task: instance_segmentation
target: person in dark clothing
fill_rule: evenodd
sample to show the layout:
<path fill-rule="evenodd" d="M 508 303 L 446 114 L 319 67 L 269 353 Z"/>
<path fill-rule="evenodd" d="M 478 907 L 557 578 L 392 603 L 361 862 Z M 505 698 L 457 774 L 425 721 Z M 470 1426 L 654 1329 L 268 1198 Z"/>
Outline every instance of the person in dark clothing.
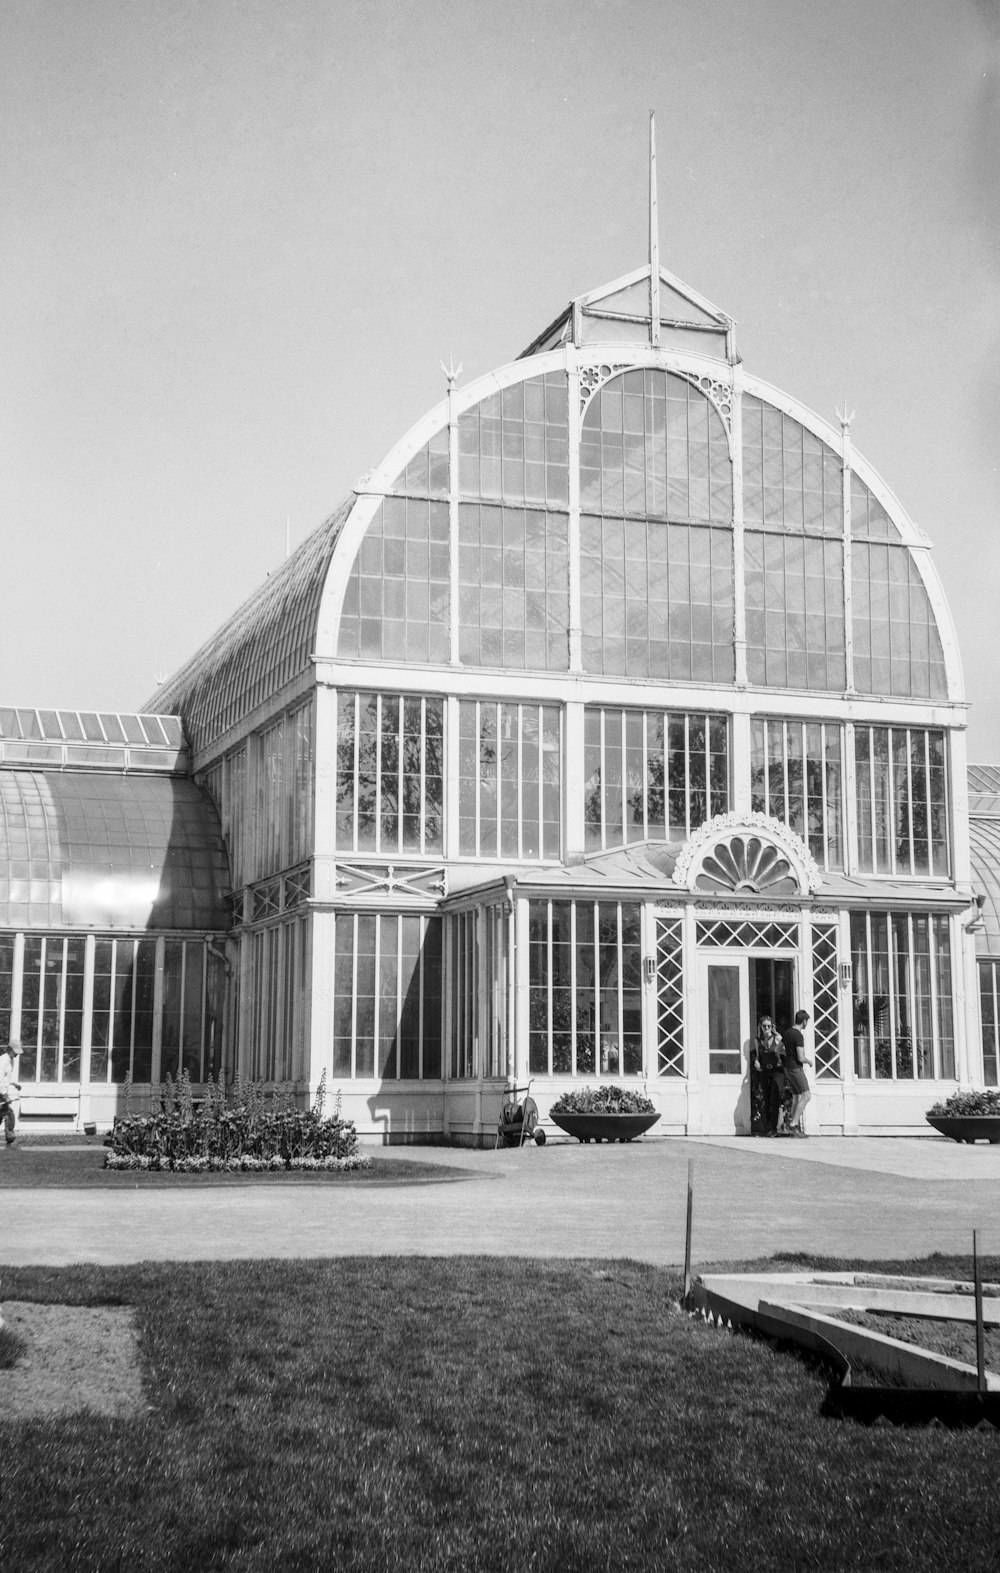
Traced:
<path fill-rule="evenodd" d="M 785 1055 L 784 1046 L 771 1018 L 765 1015 L 760 1018 L 755 1045 L 754 1065 L 761 1078 L 763 1112 L 766 1138 L 777 1136 L 780 1127 L 785 1091 L 784 1063 Z"/>
<path fill-rule="evenodd" d="M 814 1062 L 805 1053 L 804 1029 L 810 1020 L 807 1011 L 799 1010 L 795 1016 L 793 1026 L 787 1029 L 783 1036 L 785 1052 L 785 1077 L 793 1096 L 787 1119 L 786 1129 L 794 1136 L 803 1137 L 807 1136 L 802 1124 L 802 1114 L 812 1095 L 804 1067 Z"/>

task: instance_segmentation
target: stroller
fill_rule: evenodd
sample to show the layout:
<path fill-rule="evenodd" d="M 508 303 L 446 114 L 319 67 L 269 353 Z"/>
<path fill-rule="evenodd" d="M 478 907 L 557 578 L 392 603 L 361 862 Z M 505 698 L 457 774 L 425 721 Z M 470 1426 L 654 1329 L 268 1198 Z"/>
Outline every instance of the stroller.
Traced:
<path fill-rule="evenodd" d="M 495 1147 L 520 1147 L 531 1138 L 539 1145 L 543 1145 L 546 1139 L 545 1132 L 538 1123 L 539 1119 L 537 1105 L 530 1095 L 531 1081 L 524 1087 L 509 1087 L 505 1092 L 496 1132 Z"/>

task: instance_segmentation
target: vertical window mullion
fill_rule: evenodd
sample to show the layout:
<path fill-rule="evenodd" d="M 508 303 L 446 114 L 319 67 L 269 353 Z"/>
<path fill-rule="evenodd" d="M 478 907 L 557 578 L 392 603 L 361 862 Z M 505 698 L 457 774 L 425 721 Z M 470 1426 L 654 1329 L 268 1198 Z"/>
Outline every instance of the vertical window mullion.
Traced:
<path fill-rule="evenodd" d="M 427 699 L 423 696 L 420 701 L 420 732 L 418 753 L 419 757 L 419 790 L 418 794 L 419 812 L 418 846 L 422 854 L 427 853 L 426 838 L 426 826 L 427 822 L 425 785 L 427 780 L 426 761 L 426 744 L 427 732 L 426 715 Z"/>
<path fill-rule="evenodd" d="M 402 1068 L 402 1056 L 401 1029 L 403 1014 L 402 983 L 403 965 L 403 917 L 399 914 L 396 924 L 396 967 L 395 990 L 395 1075 L 397 1083 L 401 1076 Z"/>
<path fill-rule="evenodd" d="M 616 933 L 617 1009 L 618 1063 L 618 1075 L 624 1075 L 624 1000 L 623 975 L 624 969 L 622 907 L 621 901 L 615 904 L 616 920 Z"/>
<path fill-rule="evenodd" d="M 383 813 L 382 746 L 382 725 L 383 695 L 380 693 L 376 695 L 374 757 L 375 795 L 375 850 L 379 853 L 383 852 L 382 835 Z"/>
<path fill-rule="evenodd" d="M 398 853 L 402 853 L 404 849 L 404 821 L 406 745 L 406 711 L 407 697 L 401 694 L 398 698 L 396 739 L 397 759 L 397 801 L 396 824 L 396 842 L 394 850 Z"/>
<path fill-rule="evenodd" d="M 912 776 L 911 750 L 912 742 L 912 732 L 907 727 L 904 731 L 905 743 L 907 825 L 908 871 L 911 876 L 915 873 L 914 796 Z"/>
<path fill-rule="evenodd" d="M 930 751 L 930 732 L 925 728 L 922 733 L 923 741 L 924 802 L 925 834 L 927 850 L 928 877 L 934 878 L 938 872 L 935 866 L 935 853 L 932 812 L 932 777 Z"/>
<path fill-rule="evenodd" d="M 547 933 L 546 937 L 547 953 L 547 1054 L 548 1074 L 553 1075 L 553 904 L 550 899 L 547 904 Z"/>
<path fill-rule="evenodd" d="M 58 1032 L 57 1071 L 56 1080 L 61 1083 L 63 1079 L 63 1069 L 65 1042 L 65 1026 L 67 983 L 68 940 L 64 936 L 61 942 L 62 948 L 62 958 L 60 976 L 60 990 L 58 1020 Z"/>
<path fill-rule="evenodd" d="M 576 931 L 577 902 L 570 902 L 570 1003 L 571 1063 L 571 1071 L 574 1077 L 577 1073 L 577 1011 L 576 988 Z"/>
<path fill-rule="evenodd" d="M 482 855 L 481 832 L 481 821 L 482 799 L 481 793 L 482 769 L 481 701 L 475 699 L 474 704 L 475 750 L 474 807 L 475 823 L 474 844 L 477 857 Z"/>
<path fill-rule="evenodd" d="M 871 1056 L 871 1062 L 868 1072 L 869 1077 L 875 1078 L 876 1074 L 875 1055 L 875 1026 L 874 999 L 874 979 L 871 922 L 871 912 L 866 912 L 865 919 L 867 958 L 867 976 L 868 984 L 867 1011 L 869 1023 L 869 1040 Z"/>
<path fill-rule="evenodd" d="M 927 914 L 928 954 L 933 1071 L 934 1079 L 940 1079 L 941 1067 L 940 1031 L 937 982 L 938 954 L 938 931 L 932 914 Z"/>
<path fill-rule="evenodd" d="M 357 1077 L 357 1031 L 358 975 L 359 915 L 355 913 L 348 916 L 352 929 L 352 986 L 351 1009 L 351 1079 Z"/>
<path fill-rule="evenodd" d="M 684 832 L 686 837 L 691 834 L 691 764 L 690 741 L 690 714 L 685 712 L 683 733 L 684 741 L 684 755 L 683 759 L 685 804 L 685 821 Z"/>
<path fill-rule="evenodd" d="M 515 747 L 516 769 L 516 791 L 515 795 L 516 807 L 517 854 L 518 860 L 524 857 L 523 844 L 524 831 L 523 818 L 523 778 L 524 767 L 523 752 L 523 706 L 519 701 L 514 708 L 515 720 L 517 731 Z"/>
<path fill-rule="evenodd" d="M 138 982 L 137 974 L 138 970 L 137 962 L 139 941 L 134 940 L 130 942 L 132 947 L 131 990 L 131 1002 L 129 1040 L 129 1077 L 133 1077 L 134 1067 L 136 1016 L 136 1002 Z"/>

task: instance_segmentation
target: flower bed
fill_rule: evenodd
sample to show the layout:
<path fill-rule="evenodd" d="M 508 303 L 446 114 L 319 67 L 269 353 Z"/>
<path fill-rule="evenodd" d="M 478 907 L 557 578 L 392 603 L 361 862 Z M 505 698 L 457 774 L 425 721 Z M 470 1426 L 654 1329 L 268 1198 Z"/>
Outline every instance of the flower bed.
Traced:
<path fill-rule="evenodd" d="M 108 1170 L 186 1173 L 256 1173 L 288 1171 L 341 1171 L 370 1167 L 371 1160 L 359 1151 L 354 1123 L 339 1117 L 339 1100 L 333 1116 L 324 1117 L 325 1075 L 310 1109 L 297 1108 L 290 1094 L 279 1091 L 268 1103 L 259 1085 L 237 1082 L 229 1096 L 221 1083 L 207 1082 L 205 1097 L 195 1099 L 186 1073 L 177 1081 L 163 1084 L 160 1111 L 143 1117 L 130 1113 L 126 1094 L 126 1113 L 115 1122 L 104 1163 Z"/>

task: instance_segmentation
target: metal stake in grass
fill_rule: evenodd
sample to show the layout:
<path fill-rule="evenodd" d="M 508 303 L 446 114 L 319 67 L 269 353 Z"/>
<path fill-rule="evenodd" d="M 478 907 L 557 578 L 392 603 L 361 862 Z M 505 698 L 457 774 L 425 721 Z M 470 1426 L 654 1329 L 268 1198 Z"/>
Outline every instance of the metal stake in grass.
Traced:
<path fill-rule="evenodd" d="M 976 1340 L 977 1386 L 980 1392 L 986 1392 L 984 1322 L 982 1280 L 978 1257 L 977 1231 L 973 1230 L 973 1255 Z"/>
<path fill-rule="evenodd" d="M 687 1187 L 686 1224 L 683 1299 L 684 1306 L 688 1305 L 691 1292 L 691 1255 L 693 1200 L 693 1172 L 694 1168 L 693 1159 L 689 1159 Z"/>

